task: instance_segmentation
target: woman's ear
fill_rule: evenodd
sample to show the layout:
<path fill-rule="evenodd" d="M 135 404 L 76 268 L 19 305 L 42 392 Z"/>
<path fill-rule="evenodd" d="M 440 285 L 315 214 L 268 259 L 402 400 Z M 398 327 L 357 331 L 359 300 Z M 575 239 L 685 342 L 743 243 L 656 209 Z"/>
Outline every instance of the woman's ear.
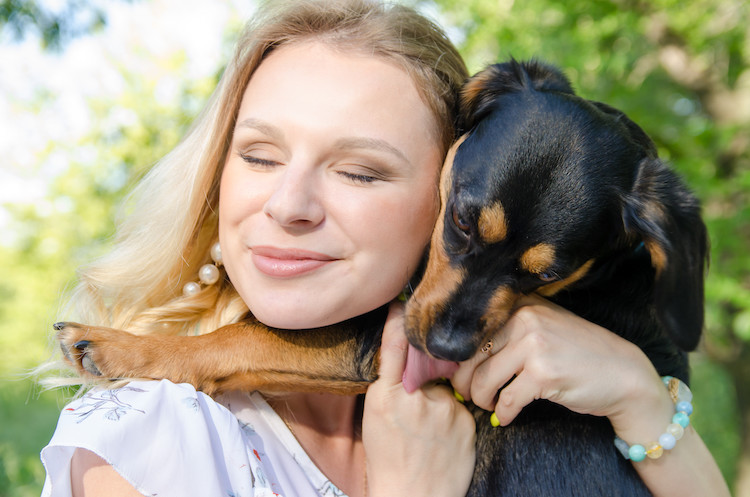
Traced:
<path fill-rule="evenodd" d="M 646 158 L 641 161 L 632 192 L 625 198 L 622 215 L 625 229 L 629 238 L 642 240 L 650 255 L 655 274 L 654 303 L 659 317 L 668 334 L 679 347 L 687 351 L 695 349 L 699 342 L 704 323 L 704 279 L 708 256 L 708 245 L 707 230 L 701 218 L 699 202 L 674 172 L 657 158 Z"/>

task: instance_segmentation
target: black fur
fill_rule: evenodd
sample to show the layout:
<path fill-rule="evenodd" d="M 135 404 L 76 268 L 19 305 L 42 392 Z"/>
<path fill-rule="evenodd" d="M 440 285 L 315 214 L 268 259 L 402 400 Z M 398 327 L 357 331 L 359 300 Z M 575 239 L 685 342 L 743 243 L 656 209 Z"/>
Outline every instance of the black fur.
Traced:
<path fill-rule="evenodd" d="M 460 125 L 469 133 L 454 157 L 448 214 L 454 207 L 463 224 L 472 225 L 472 232 L 457 228 L 450 213 L 444 217 L 444 243 L 451 265 L 465 268 L 469 276 L 445 304 L 426 340 L 428 351 L 444 359 L 463 360 L 474 354 L 485 338 L 481 323 L 491 291 L 502 285 L 520 294 L 532 294 L 546 283 L 521 269 L 518 262 L 523 251 L 540 242 L 555 246 L 554 273 L 563 279 L 591 258 L 596 261 L 586 276 L 549 298 L 555 302 L 639 345 L 661 373 L 689 380 L 686 352 L 697 347 L 703 324 L 703 281 L 707 251 L 707 238 L 698 202 L 675 174 L 657 157 L 656 148 L 646 134 L 620 111 L 576 96 L 569 82 L 557 68 L 536 62 L 520 63 L 513 61 L 492 66 L 468 83 Z M 614 448 L 612 428 L 606 419 L 575 414 L 550 402 L 540 401 L 528 406 L 508 428 L 491 429 L 487 413 L 476 410 L 478 433 L 478 462 L 470 495 L 525 496 L 650 495 L 632 467 Z M 508 237 L 497 243 L 485 244 L 475 232 L 480 209 L 497 201 L 502 204 L 508 224 Z"/>

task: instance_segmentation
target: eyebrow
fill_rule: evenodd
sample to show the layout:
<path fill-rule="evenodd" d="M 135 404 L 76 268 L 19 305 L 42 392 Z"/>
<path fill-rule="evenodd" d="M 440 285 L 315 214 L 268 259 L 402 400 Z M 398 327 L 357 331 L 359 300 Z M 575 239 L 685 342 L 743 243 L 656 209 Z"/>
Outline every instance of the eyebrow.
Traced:
<path fill-rule="evenodd" d="M 344 137 L 339 139 L 335 142 L 334 147 L 341 150 L 352 150 L 361 149 L 381 151 L 391 154 L 406 162 L 410 162 L 402 151 L 385 140 L 368 137 Z M 272 138 L 282 141 L 284 140 L 284 132 L 278 127 L 260 119 L 250 117 L 243 120 L 238 123 L 235 129 L 244 127 L 257 130 Z"/>
<path fill-rule="evenodd" d="M 365 137 L 347 137 L 336 140 L 335 147 L 343 150 L 358 149 L 366 149 L 386 152 L 396 156 L 406 162 L 410 162 L 401 150 L 400 150 L 386 141 L 381 139 Z"/>
<path fill-rule="evenodd" d="M 284 140 L 284 135 L 280 128 L 257 118 L 246 118 L 238 123 L 235 128 L 235 129 L 243 127 L 255 129 L 263 133 L 272 138 L 280 140 Z"/>

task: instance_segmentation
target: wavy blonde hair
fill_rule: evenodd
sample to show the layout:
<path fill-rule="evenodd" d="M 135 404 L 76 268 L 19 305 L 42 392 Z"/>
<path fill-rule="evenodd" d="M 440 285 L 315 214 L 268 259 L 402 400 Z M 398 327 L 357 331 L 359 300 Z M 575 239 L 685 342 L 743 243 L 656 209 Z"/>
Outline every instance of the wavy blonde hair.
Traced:
<path fill-rule="evenodd" d="M 152 168 L 126 199 L 111 252 L 79 272 L 79 282 L 69 299 L 75 319 L 88 324 L 126 329 L 134 333 L 203 334 L 240 319 L 249 311 L 228 280 L 224 278 L 193 296 L 182 296 L 184 282 L 197 280 L 198 269 L 209 260 L 209 248 L 217 239 L 219 182 L 243 94 L 251 76 L 267 54 L 277 47 L 310 39 L 320 40 L 342 50 L 354 50 L 389 60 L 406 70 L 414 80 L 422 98 L 436 117 L 443 154 L 454 139 L 454 113 L 458 91 L 467 76 L 464 61 L 439 27 L 410 8 L 361 0 L 269 1 L 246 27 L 239 39 L 236 50 L 208 104 L 179 145 Z"/>

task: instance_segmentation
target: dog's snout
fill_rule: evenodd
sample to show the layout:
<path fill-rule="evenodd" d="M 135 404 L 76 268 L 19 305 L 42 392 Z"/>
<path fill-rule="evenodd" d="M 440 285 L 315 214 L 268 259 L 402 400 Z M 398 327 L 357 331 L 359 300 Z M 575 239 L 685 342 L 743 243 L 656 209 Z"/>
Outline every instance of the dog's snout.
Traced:
<path fill-rule="evenodd" d="M 456 330 L 450 330 L 442 328 L 434 328 L 428 335 L 426 339 L 426 347 L 429 354 L 436 358 L 451 361 L 461 362 L 472 357 L 476 351 L 477 347 L 472 340 L 460 338 L 460 334 L 456 334 Z"/>

